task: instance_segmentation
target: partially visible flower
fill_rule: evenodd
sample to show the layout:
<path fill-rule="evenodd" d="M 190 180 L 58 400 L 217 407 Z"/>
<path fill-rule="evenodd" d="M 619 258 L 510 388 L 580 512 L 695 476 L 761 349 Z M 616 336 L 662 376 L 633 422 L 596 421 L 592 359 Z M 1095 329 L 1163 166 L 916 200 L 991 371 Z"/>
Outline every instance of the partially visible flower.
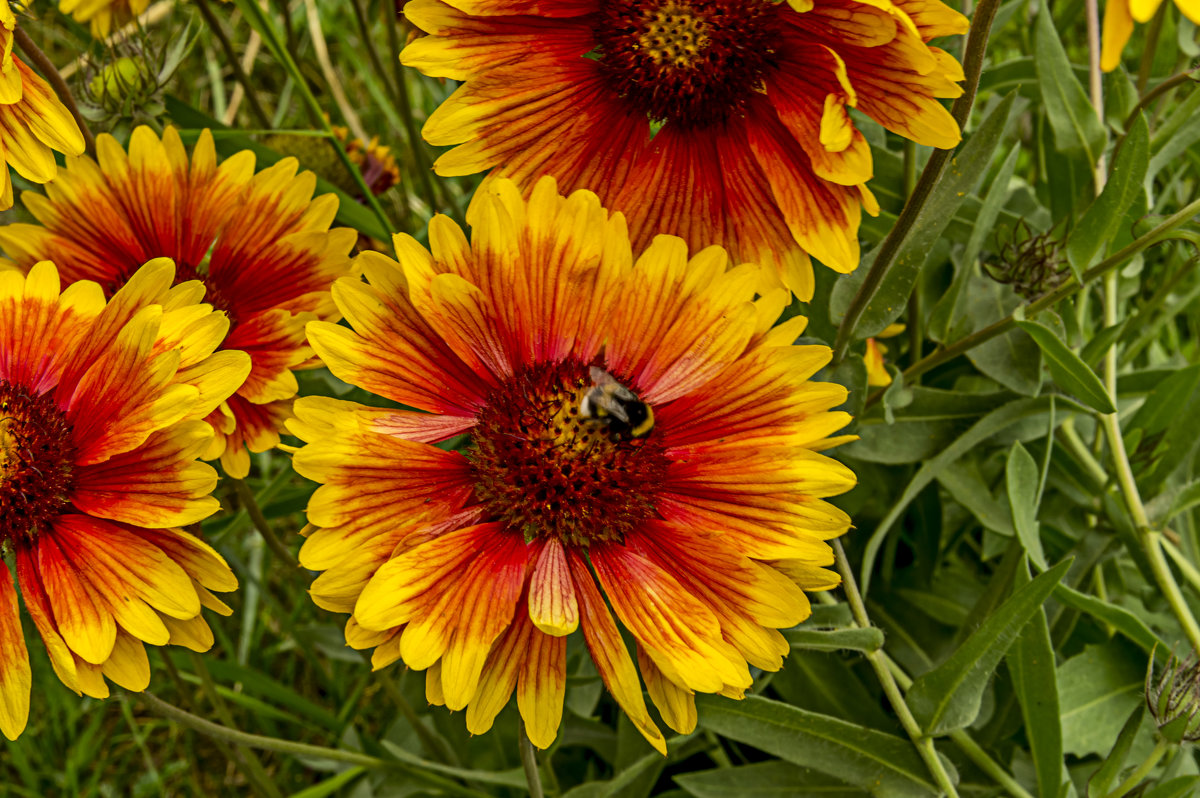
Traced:
<path fill-rule="evenodd" d="M 197 460 L 213 433 L 202 419 L 241 384 L 251 365 L 245 352 L 216 351 L 229 324 L 225 316 L 200 302 L 204 288 L 194 281 L 172 287 L 174 266 L 164 259 L 145 264 L 107 304 L 99 284 L 82 280 L 61 291 L 58 272 L 48 261 L 35 265 L 26 276 L 14 271 L 0 272 L 0 733 L 13 740 L 27 723 L 32 673 L 7 559 L 12 558 L 24 606 L 41 636 L 58 677 L 72 690 L 99 698 L 109 695 L 105 677 L 131 691 L 145 690 L 151 674 L 144 645 L 176 644 L 204 652 L 214 638 L 200 611 L 203 606 L 227 615 L 230 610 L 208 591 L 234 591 L 238 582 L 221 557 L 210 546 L 178 528 L 202 520 L 219 508 L 212 494 L 217 472 Z"/>
<path fill-rule="evenodd" d="M 347 170 L 328 138 L 284 133 L 273 133 L 263 140 L 264 144 L 281 153 L 297 157 L 300 162 L 343 191 L 362 200 L 361 189 Z M 333 126 L 333 131 L 350 159 L 359 169 L 372 193 L 378 197 L 400 181 L 400 170 L 389 147 L 380 145 L 377 136 L 364 143 L 360 138 L 350 136 L 348 128 L 341 126 Z"/>
<path fill-rule="evenodd" d="M 53 151 L 75 156 L 83 153 L 85 144 L 81 131 L 71 114 L 59 100 L 45 80 L 36 74 L 13 53 L 16 18 L 8 0 L 0 0 L 0 210 L 11 208 L 14 203 L 12 183 L 8 167 L 12 166 L 22 177 L 36 183 L 44 183 L 55 177 L 57 169 Z"/>
<path fill-rule="evenodd" d="M 691 254 L 680 238 L 661 235 L 635 262 L 622 215 L 608 213 L 591 191 L 560 197 L 553 179 L 543 177 L 526 203 L 514 182 L 496 179 L 480 190 L 468 214 L 474 240 L 442 215 L 429 224 L 430 252 L 406 234 L 394 238 L 400 265 L 377 253 L 362 254 L 367 281 L 340 279 L 332 292 L 350 327 L 313 321 L 308 336 L 331 372 L 350 383 L 419 411 L 375 408 L 322 397 L 299 398 L 289 429 L 307 443 L 293 456 L 296 471 L 320 484 L 307 507 L 314 530 L 299 553 L 304 567 L 322 572 L 309 592 L 320 607 L 352 615 L 345 630 L 348 645 L 373 651 L 376 669 L 398 661 L 426 672 L 426 698 L 464 713 L 471 733 L 487 731 L 514 691 L 532 743 L 545 749 L 555 739 L 564 707 L 567 637 L 579 630 L 609 691 L 650 743 L 665 753 L 665 740 L 645 707 L 638 671 L 668 726 L 684 734 L 696 727 L 696 691 L 740 698 L 752 682 L 750 667 L 777 671 L 790 647 L 779 631 L 809 616 L 808 592 L 838 585 L 829 540 L 849 529 L 847 515 L 824 500 L 854 486 L 854 474 L 819 452 L 848 439 L 829 436 L 847 423 L 844 387 L 808 381 L 831 358 L 828 347 L 792 345 L 806 323 L 800 316 L 773 327 L 789 298 L 781 288 L 755 300 L 758 268 L 748 264 L 727 271 L 728 255 L 717 246 Z M 433 444 L 468 433 L 471 445 L 462 454 Z M 616 622 L 620 620 L 636 645 L 636 667 Z"/>
<path fill-rule="evenodd" d="M 896 336 L 906 329 L 906 324 L 894 323 L 885 328 L 877 337 L 867 338 L 864 360 L 867 373 L 867 385 L 874 387 L 885 387 L 891 384 L 893 380 L 891 375 L 886 368 L 884 355 L 888 352 L 887 346 L 878 342 L 877 338 L 884 339 Z"/>
<path fill-rule="evenodd" d="M 1148 665 L 1145 686 L 1145 699 L 1160 734 L 1169 741 L 1176 743 L 1200 741 L 1200 664 L 1194 652 L 1182 662 L 1172 655 L 1155 679 L 1153 657 Z"/>
<path fill-rule="evenodd" d="M 15 224 L 0 228 L 0 245 L 22 270 L 52 255 L 65 280 L 95 279 L 110 296 L 148 259 L 165 256 L 178 263 L 178 280 L 200 279 L 207 288 L 206 301 L 228 314 L 231 326 L 221 347 L 246 351 L 254 364 L 247 380 L 229 400 L 213 410 L 209 420 L 218 433 L 204 459 L 220 456 L 226 472 L 244 478 L 250 467 L 249 453 L 268 450 L 279 442 L 280 423 L 299 387 L 293 370 L 317 365 L 303 334 L 307 320 L 338 318 L 328 289 L 335 278 L 352 272 L 350 255 L 357 234 L 351 229 L 329 229 L 338 208 L 335 195 L 312 198 L 316 177 L 310 172 L 296 173 L 297 161 L 289 157 L 256 174 L 254 153 L 243 151 L 218 165 L 212 135 L 203 131 L 190 159 L 177 132 L 169 127 L 161 139 L 146 126 L 133 132 L 128 155 L 110 135 L 98 137 L 98 163 L 86 157 L 71 159 L 44 196 L 26 193 L 24 203 L 41 225 Z"/>
<path fill-rule="evenodd" d="M 1151 20 L 1160 7 L 1162 0 L 1106 0 L 1102 37 L 1101 68 L 1105 71 L 1111 71 L 1119 65 L 1122 52 L 1132 34 L 1134 21 L 1145 23 Z M 1200 0 L 1174 0 L 1175 4 L 1185 17 L 1195 25 L 1200 26 Z"/>
<path fill-rule="evenodd" d="M 150 6 L 150 0 L 59 0 L 58 8 L 62 13 L 71 15 L 77 22 L 89 24 L 91 34 L 94 38 L 101 39 L 108 37 L 114 28 L 118 28 L 130 22 L 145 11 Z"/>
<path fill-rule="evenodd" d="M 928 41 L 967 30 L 967 18 L 936 0 L 457 0 L 411 0 L 405 15 L 430 35 L 411 42 L 402 53 L 403 62 L 433 76 L 466 81 L 429 118 L 422 132 L 431 144 L 459 145 L 436 160 L 439 175 L 462 175 L 491 170 L 489 177 L 514 178 L 527 196 L 540 175 L 553 175 L 565 190 L 593 189 L 607 208 L 627 215 L 635 253 L 646 249 L 658 233 L 681 235 L 693 251 L 715 243 L 725 247 L 734 261 L 763 264 L 762 289 L 784 285 L 801 299 L 810 300 L 814 287 L 810 255 L 837 272 L 852 272 L 859 263 L 858 229 L 862 210 L 877 214 L 879 206 L 866 186 L 873 173 L 871 150 L 849 112 L 854 108 L 896 133 L 924 145 L 947 148 L 960 142 L 959 126 L 937 99 L 961 95 L 962 68 L 952 56 Z"/>

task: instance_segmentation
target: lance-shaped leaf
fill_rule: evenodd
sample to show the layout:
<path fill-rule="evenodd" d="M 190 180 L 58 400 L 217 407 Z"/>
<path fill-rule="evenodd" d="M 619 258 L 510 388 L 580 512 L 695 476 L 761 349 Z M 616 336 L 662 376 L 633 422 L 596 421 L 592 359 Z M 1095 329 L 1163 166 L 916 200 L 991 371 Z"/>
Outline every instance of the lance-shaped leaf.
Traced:
<path fill-rule="evenodd" d="M 1038 791 L 1042 798 L 1056 798 L 1063 783 L 1067 778 L 1064 769 L 1059 696 L 1058 692 L 1056 662 L 1045 611 L 1039 607 L 1020 634 L 1007 658 L 1008 666 L 1025 723 L 1025 735 L 1028 739 L 1037 777 Z M 1027 566 L 1023 563 L 1018 569 L 1016 579 L 1018 584 L 1028 584 L 1030 580 Z"/>
<path fill-rule="evenodd" d="M 1061 340 L 1052 330 L 1037 322 L 1029 321 L 1017 321 L 1017 325 L 1031 336 L 1041 350 L 1052 375 L 1057 384 L 1084 403 L 1101 413 L 1114 413 L 1115 408 L 1102 382 L 1092 369 Z"/>
<path fill-rule="evenodd" d="M 1019 589 L 982 623 L 946 662 L 918 678 L 908 693 L 908 703 L 919 724 L 929 734 L 944 734 L 968 726 L 978 715 L 984 689 L 999 663 L 1024 626 L 1051 593 L 1070 565 L 1070 561 L 1064 561 Z"/>
<path fill-rule="evenodd" d="M 941 794 L 910 741 L 872 729 L 756 696 L 737 702 L 714 696 L 696 695 L 701 726 L 725 737 L 747 744 L 792 763 L 844 779 L 853 786 L 881 798 L 933 798 Z"/>
<path fill-rule="evenodd" d="M 1034 40 L 1036 68 L 1043 104 L 1054 134 L 1055 148 L 1062 153 L 1083 153 L 1090 165 L 1096 163 L 1104 148 L 1106 133 L 1083 88 L 1075 76 L 1060 38 L 1055 29 L 1048 6 L 1042 5 L 1037 17 Z"/>
<path fill-rule="evenodd" d="M 1019 542 L 1040 570 L 1045 570 L 1046 565 L 1040 538 L 1037 519 L 1039 476 L 1037 464 L 1021 443 L 1016 440 L 1010 450 L 1006 465 L 1006 485 L 1014 526 Z"/>

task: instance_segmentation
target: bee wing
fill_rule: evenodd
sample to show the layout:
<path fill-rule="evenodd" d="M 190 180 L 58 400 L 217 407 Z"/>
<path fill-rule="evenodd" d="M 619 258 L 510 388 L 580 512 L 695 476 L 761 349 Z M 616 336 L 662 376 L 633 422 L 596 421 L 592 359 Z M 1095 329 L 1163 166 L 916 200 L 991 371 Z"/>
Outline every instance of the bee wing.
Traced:
<path fill-rule="evenodd" d="M 599 386 L 610 384 L 619 384 L 615 378 L 608 372 L 596 366 L 591 366 L 589 369 L 589 375 L 594 385 Z"/>

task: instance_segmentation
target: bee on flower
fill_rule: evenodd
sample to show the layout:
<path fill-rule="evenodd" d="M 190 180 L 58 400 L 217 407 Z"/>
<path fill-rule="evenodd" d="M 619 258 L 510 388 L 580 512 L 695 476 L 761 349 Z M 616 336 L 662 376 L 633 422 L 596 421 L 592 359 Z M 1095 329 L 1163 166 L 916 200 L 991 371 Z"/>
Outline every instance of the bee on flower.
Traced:
<path fill-rule="evenodd" d="M 293 455 L 296 471 L 320 484 L 307 507 L 312 531 L 299 553 L 302 566 L 321 572 L 309 591 L 319 607 L 349 614 L 347 644 L 373 651 L 374 668 L 400 661 L 425 672 L 428 700 L 465 713 L 470 732 L 485 732 L 514 692 L 532 743 L 545 749 L 555 739 L 564 707 L 567 637 L 581 632 L 604 684 L 649 742 L 665 753 L 665 740 L 642 699 L 642 681 L 669 727 L 684 733 L 696 727 L 696 691 L 740 698 L 752 683 L 750 667 L 777 671 L 790 647 L 780 632 L 810 615 L 808 592 L 838 585 L 829 539 L 845 533 L 851 521 L 825 498 L 850 490 L 856 477 L 821 451 L 851 438 L 830 436 L 848 422 L 843 386 L 808 381 L 832 356 L 828 347 L 793 345 L 806 323 L 800 316 L 774 326 L 789 299 L 782 288 L 756 299 L 757 266 L 729 267 L 727 252 L 716 246 L 691 253 L 681 238 L 661 235 L 635 261 L 623 215 L 605 211 L 597 194 L 582 190 L 560 197 L 554 179 L 542 178 L 526 201 L 512 180 L 490 180 L 468 211 L 472 239 L 443 215 L 430 222 L 428 251 L 409 235 L 395 236 L 399 263 L 377 253 L 363 253 L 365 280 L 341 278 L 332 293 L 349 326 L 312 321 L 307 330 L 313 347 L 336 377 L 415 410 L 381 409 L 324 397 L 300 397 L 288 428 L 306 444 Z M 465 433 L 471 442 L 461 453 L 435 445 Z M 637 651 L 627 650 L 618 623 L 632 635 Z"/>

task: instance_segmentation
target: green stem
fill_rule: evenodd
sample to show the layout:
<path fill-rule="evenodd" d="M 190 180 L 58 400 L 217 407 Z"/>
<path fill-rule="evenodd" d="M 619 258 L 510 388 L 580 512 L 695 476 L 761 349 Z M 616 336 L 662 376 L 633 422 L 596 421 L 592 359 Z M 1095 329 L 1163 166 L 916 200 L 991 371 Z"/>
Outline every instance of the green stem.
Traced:
<path fill-rule="evenodd" d="M 1161 241 L 1171 231 L 1190 220 L 1200 212 L 1200 199 L 1196 199 L 1152 229 L 1084 273 L 1082 283 L 1070 278 L 1063 285 L 1022 307 L 1026 318 L 1031 317 L 1079 291 L 1090 282 L 1116 268 L 1141 251 Z M 973 348 L 1011 330 L 1015 325 L 1015 315 L 1011 315 L 932 353 L 918 361 L 903 372 L 906 383 L 913 378 L 963 354 Z M 867 407 L 879 401 L 883 394 L 881 389 L 867 398 Z"/>
<path fill-rule="evenodd" d="M 1166 553 L 1179 569 L 1185 580 L 1196 592 L 1200 594 L 1200 572 L 1182 551 L 1164 536 L 1161 540 L 1162 546 Z"/>
<path fill-rule="evenodd" d="M 833 364 L 840 363 L 847 351 L 858 323 L 880 288 L 953 154 L 953 149 L 935 149 L 930 156 L 912 193 L 908 198 L 896 222 L 880 246 L 871 267 L 839 326 L 834 346 Z M 951 109 L 951 114 L 961 131 L 970 115 L 978 87 L 992 22 L 1000 4 L 1000 0 L 981 0 L 972 20 L 964 55 L 963 66 L 965 78 L 962 95 L 956 99 Z"/>
<path fill-rule="evenodd" d="M 1154 767 L 1168 750 L 1169 746 L 1165 739 L 1159 737 L 1154 748 L 1144 761 L 1124 780 L 1112 791 L 1105 796 L 1105 798 L 1119 798 L 1130 792 Z"/>
<path fill-rule="evenodd" d="M 887 663 L 886 655 L 879 650 L 863 652 L 871 665 L 892 707 L 938 786 L 951 798 L 958 798 L 958 793 L 935 749 L 932 738 L 926 736 L 913 716 Z M 840 542 L 835 539 L 832 543 L 836 557 L 837 566 L 843 578 L 843 587 L 857 625 L 861 628 L 870 628 L 871 624 L 855 579 Z"/>
<path fill-rule="evenodd" d="M 298 568 L 300 564 L 297 558 L 282 542 L 274 533 L 269 523 L 258 504 L 253 493 L 244 480 L 235 478 L 232 482 L 241 504 L 246 511 L 256 529 L 263 538 L 269 548 L 278 560 L 294 568 Z"/>
<path fill-rule="evenodd" d="M 1013 798 L 1035 798 L 1023 787 L 1002 767 L 996 762 L 962 729 L 950 732 L 949 737 L 972 762 L 990 776 L 1008 792 Z"/>
<path fill-rule="evenodd" d="M 278 33 L 257 3 L 252 1 L 239 3 L 239 7 L 292 78 L 314 123 L 322 126 L 344 167 L 352 177 L 365 200 L 386 232 L 391 233 L 396 229 L 366 182 L 357 166 L 351 161 L 342 142 L 335 135 L 332 125 L 288 49 L 278 40 Z"/>
<path fill-rule="evenodd" d="M 53 88 L 59 99 L 68 110 L 75 121 L 84 139 L 86 152 L 93 157 L 96 153 L 96 145 L 94 137 L 81 114 L 70 90 L 66 82 L 54 64 L 32 40 L 19 25 L 13 33 L 15 43 Z"/>
<path fill-rule="evenodd" d="M 251 783 L 257 793 L 272 798 L 282 798 L 282 795 L 266 772 L 256 754 L 251 750 L 234 750 L 232 759 Z M 203 657 L 195 652 L 189 652 L 195 674 L 200 680 L 202 691 L 208 699 L 221 722 L 228 726 L 233 726 L 233 721 L 227 705 L 217 690 Z"/>
<path fill-rule="evenodd" d="M 408 92 L 404 69 L 399 59 L 400 50 L 397 30 L 399 22 L 393 13 L 389 15 L 395 17 L 387 21 L 385 27 L 392 56 L 397 87 L 396 97 L 401 117 L 409 144 L 409 150 L 413 157 L 415 169 L 422 193 L 428 205 L 430 212 L 436 212 L 439 208 L 432 178 L 432 165 L 428 157 L 424 141 L 416 127 L 411 100 Z M 443 192 L 449 207 L 451 194 L 448 189 Z"/>
<path fill-rule="evenodd" d="M 315 758 L 375 769 L 391 769 L 404 772 L 427 783 L 439 787 L 447 793 L 468 798 L 487 798 L 486 794 L 463 787 L 451 780 L 430 773 L 397 760 L 387 760 L 355 752 L 313 745 L 248 733 L 208 721 L 160 699 L 148 692 L 140 694 L 144 702 L 156 712 L 215 740 L 251 749 L 266 750 L 298 757 Z"/>
<path fill-rule="evenodd" d="M 1139 66 L 1139 71 L 1136 86 L 1139 95 L 1143 94 L 1152 72 L 1154 58 L 1157 52 L 1157 44 L 1162 28 L 1165 15 L 1168 5 L 1164 3 L 1159 6 L 1146 31 L 1146 41 Z"/>
<path fill-rule="evenodd" d="M 1194 80 L 1193 76 L 1200 67 L 1196 67 L 1176 74 L 1165 80 L 1147 93 L 1142 95 L 1124 122 L 1124 127 L 1127 131 L 1138 113 L 1169 91 L 1190 80 Z"/>
<path fill-rule="evenodd" d="M 257 94 L 231 42 L 209 4 L 209 0 L 200 0 L 197 7 L 208 25 L 209 30 L 215 35 L 228 61 L 234 72 L 235 77 L 242 87 L 253 116 L 260 127 L 265 128 L 271 128 L 270 118 L 261 104 Z"/>
<path fill-rule="evenodd" d="M 523 718 L 519 723 L 519 744 L 521 760 L 531 798 L 545 798 L 545 793 L 541 781 L 535 750 L 526 732 Z"/>
<path fill-rule="evenodd" d="M 446 744 L 445 740 L 430 732 L 401 691 L 394 683 L 389 673 L 385 671 L 378 674 L 381 687 L 417 735 L 420 742 L 427 755 L 449 766 L 459 766 L 459 761 L 453 750 Z"/>

